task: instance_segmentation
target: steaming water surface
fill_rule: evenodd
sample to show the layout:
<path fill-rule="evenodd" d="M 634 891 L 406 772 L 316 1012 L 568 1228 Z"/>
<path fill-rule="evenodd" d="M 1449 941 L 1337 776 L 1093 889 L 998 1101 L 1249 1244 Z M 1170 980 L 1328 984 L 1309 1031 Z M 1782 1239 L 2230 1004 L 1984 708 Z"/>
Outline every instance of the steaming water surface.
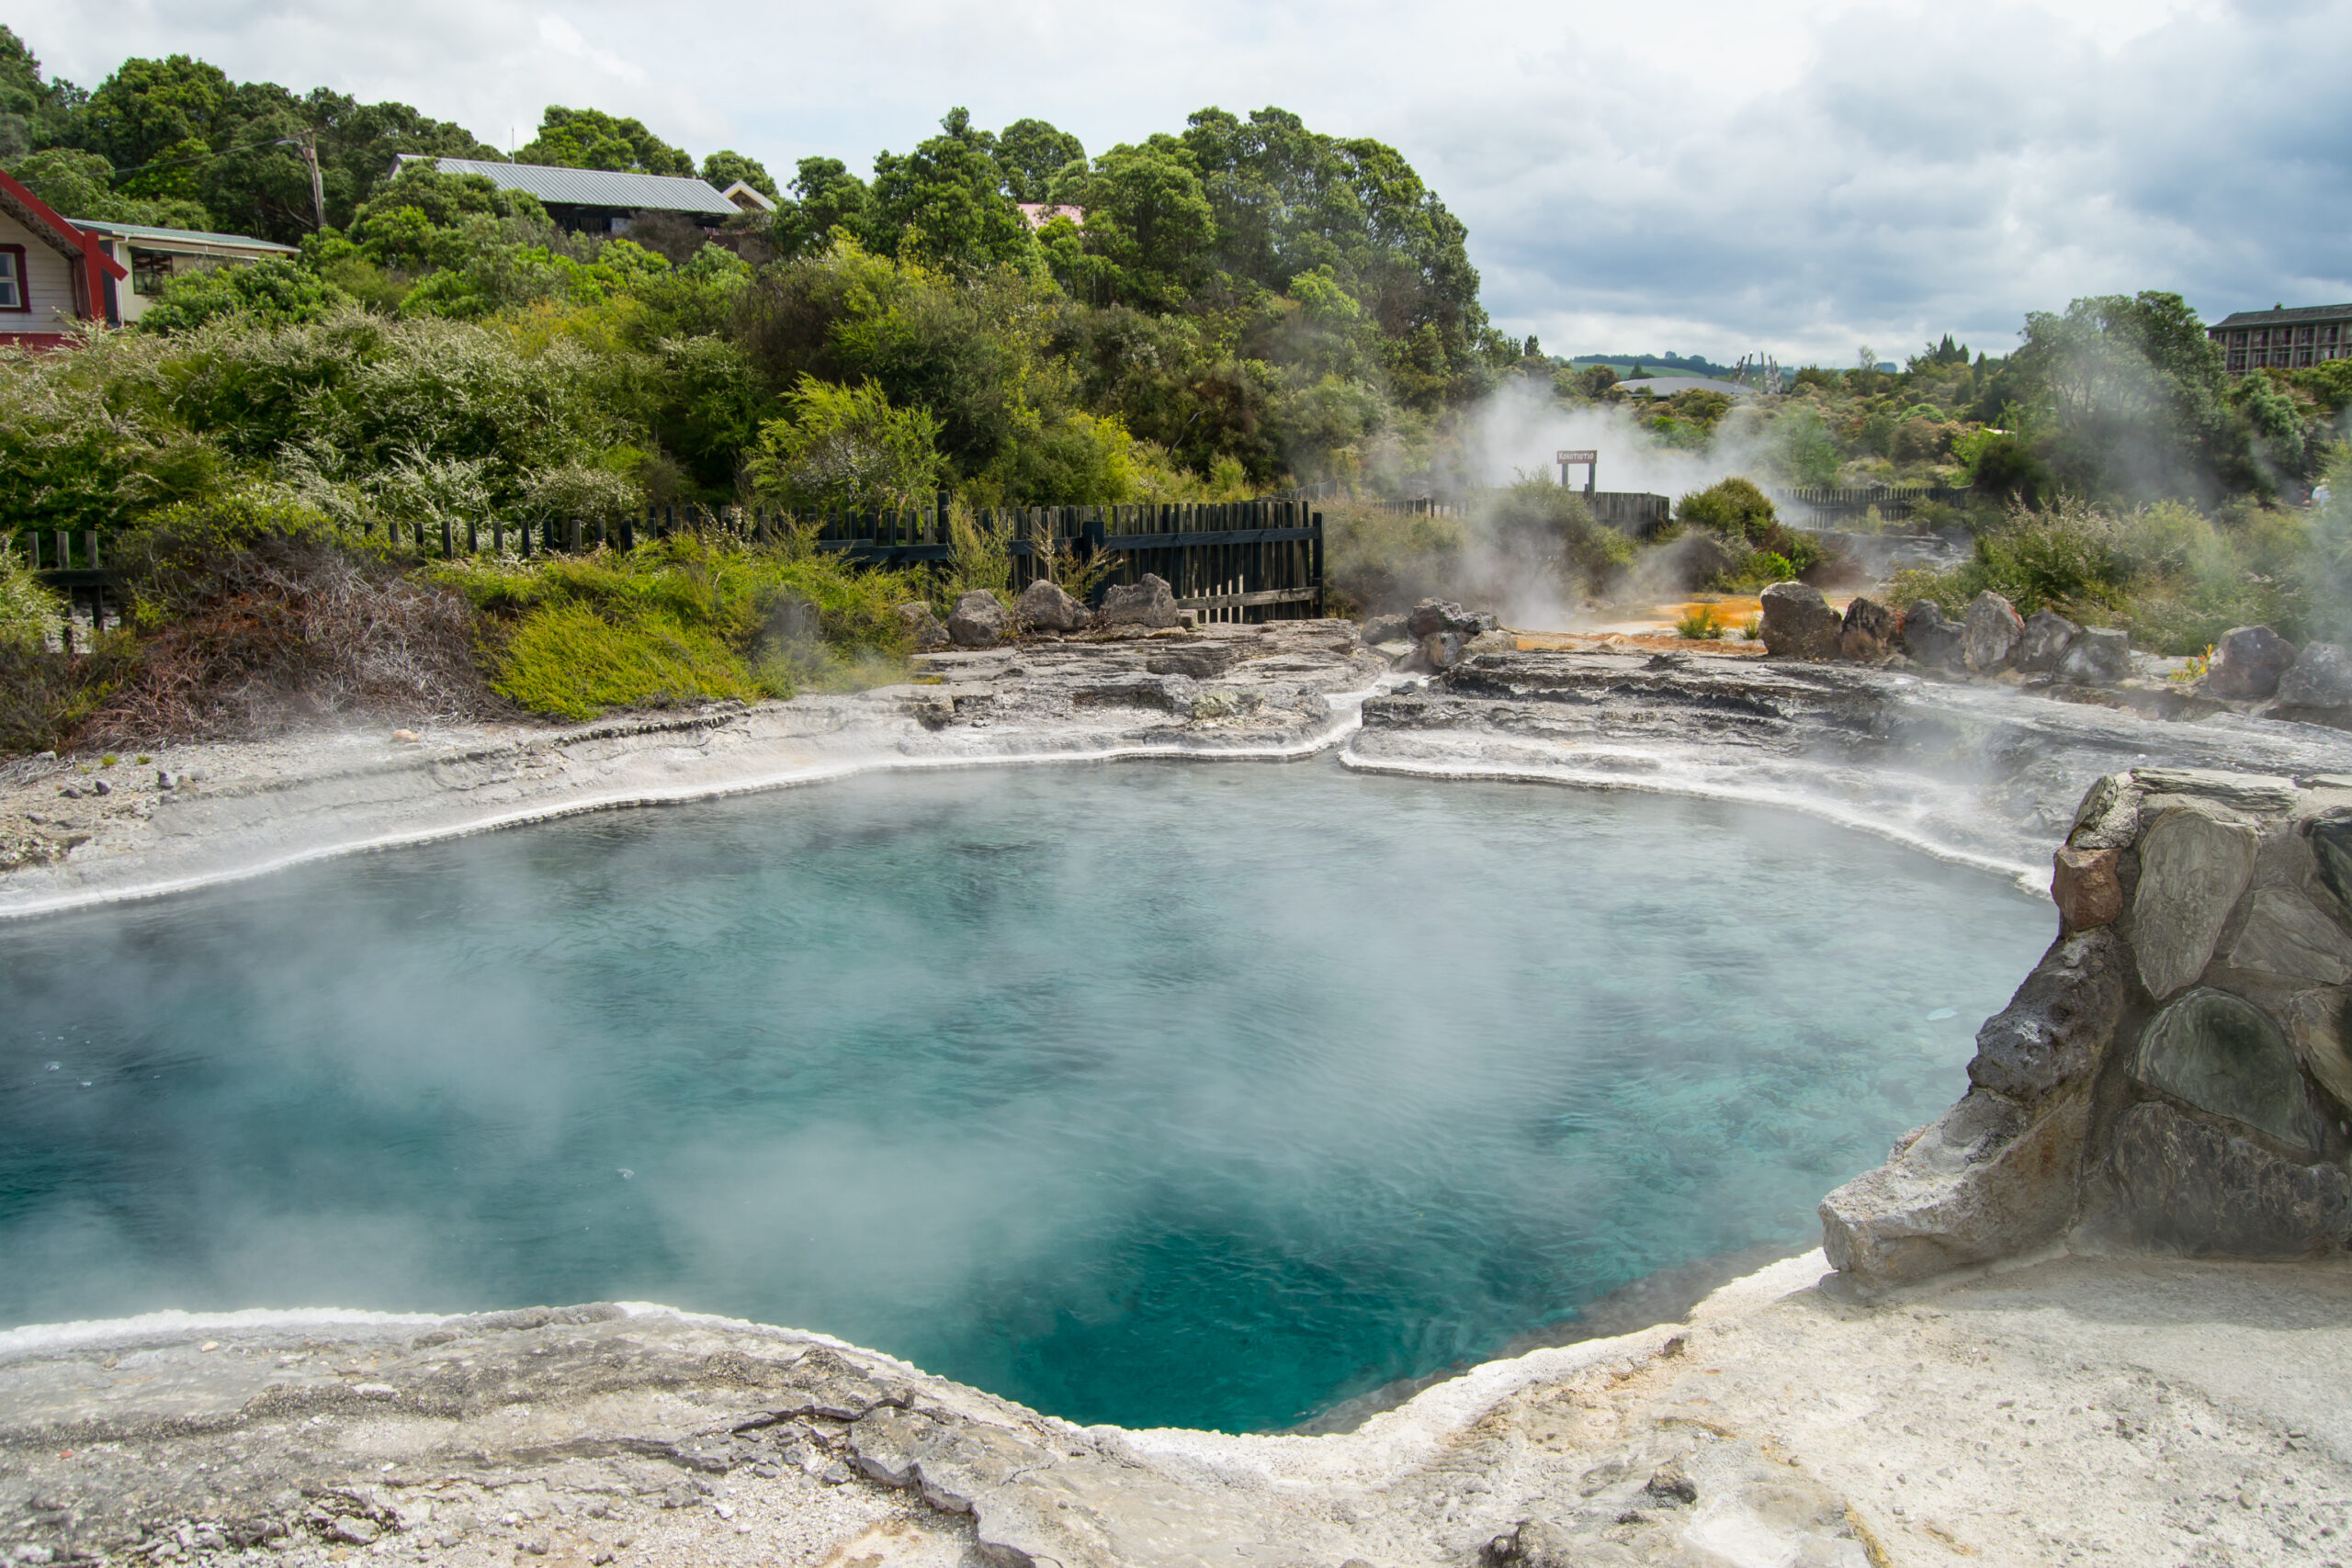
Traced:
<path fill-rule="evenodd" d="M 0 928 L 0 1324 L 249 1304 L 447 1310 L 633 1298 L 824 1330 L 1078 1420 L 1262 1429 L 1386 1382 L 1479 1356 L 1645 1271 L 1753 1244 L 1808 1242 L 1817 1198 L 1961 1091 L 1974 1024 L 2004 1001 L 2051 932 L 2049 908 L 1988 880 L 1797 818 L 1698 801 L 1351 775 L 1325 762 L 1292 767 L 1142 765 L 890 778 L 664 811 L 606 815 L 326 865 L 198 896 Z"/>

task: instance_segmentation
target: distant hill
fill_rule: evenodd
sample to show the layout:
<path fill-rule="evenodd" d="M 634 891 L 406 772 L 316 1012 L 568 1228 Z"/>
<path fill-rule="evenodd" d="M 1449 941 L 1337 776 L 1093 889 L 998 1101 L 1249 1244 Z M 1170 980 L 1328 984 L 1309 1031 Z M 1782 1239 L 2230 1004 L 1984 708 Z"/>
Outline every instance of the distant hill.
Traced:
<path fill-rule="evenodd" d="M 1713 363 L 1701 356 L 1687 356 L 1672 353 L 1638 355 L 1609 354 L 1575 355 L 1570 363 L 1577 366 L 1607 364 L 1622 372 L 1638 365 L 1650 374 L 1674 376 L 1729 377 L 1735 367 Z"/>

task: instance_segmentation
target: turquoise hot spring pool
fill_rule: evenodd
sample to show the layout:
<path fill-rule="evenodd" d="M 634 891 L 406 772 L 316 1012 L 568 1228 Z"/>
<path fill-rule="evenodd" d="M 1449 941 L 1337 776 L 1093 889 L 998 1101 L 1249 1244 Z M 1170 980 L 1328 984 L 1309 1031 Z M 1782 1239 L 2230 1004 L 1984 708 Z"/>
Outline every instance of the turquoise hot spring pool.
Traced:
<path fill-rule="evenodd" d="M 645 1301 L 824 1331 L 1078 1421 L 1269 1430 L 1394 1381 L 1485 1356 L 1647 1271 L 1762 1244 L 1810 1246 L 1817 1200 L 1962 1091 L 1975 1024 L 2004 1002 L 2054 929 L 2050 908 L 1999 881 L 1793 815 L 1668 797 L 1355 775 L 1328 760 L 1285 766 L 1143 763 L 887 776 L 669 809 L 607 814 L 362 857 L 161 900 L 0 925 L 0 1325 L 189 1308 L 344 1306 L 444 1312 L 597 1300 Z"/>

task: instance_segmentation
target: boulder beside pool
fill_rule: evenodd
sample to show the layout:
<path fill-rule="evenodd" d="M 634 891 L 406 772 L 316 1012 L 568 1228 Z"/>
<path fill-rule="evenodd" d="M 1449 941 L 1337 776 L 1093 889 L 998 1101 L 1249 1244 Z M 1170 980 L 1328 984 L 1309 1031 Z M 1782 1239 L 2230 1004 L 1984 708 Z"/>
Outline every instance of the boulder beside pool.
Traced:
<path fill-rule="evenodd" d="M 2007 1007 L 1980 1030 L 1968 1095 L 1934 1122 L 1900 1139 L 1885 1165 L 1841 1186 L 1821 1203 L 1825 1249 L 1833 1267 L 1868 1287 L 1899 1283 L 2066 1241 L 2076 1249 L 2265 1258 L 2340 1256 L 2352 1242 L 2352 785 L 2332 776 L 2298 781 L 2151 767 L 2099 779 L 2086 794 L 2055 865 L 2062 933 Z"/>
<path fill-rule="evenodd" d="M 1838 658 L 1843 622 L 1818 589 L 1797 581 L 1770 584 L 1760 593 L 1761 637 L 1770 656 L 1814 660 Z"/>

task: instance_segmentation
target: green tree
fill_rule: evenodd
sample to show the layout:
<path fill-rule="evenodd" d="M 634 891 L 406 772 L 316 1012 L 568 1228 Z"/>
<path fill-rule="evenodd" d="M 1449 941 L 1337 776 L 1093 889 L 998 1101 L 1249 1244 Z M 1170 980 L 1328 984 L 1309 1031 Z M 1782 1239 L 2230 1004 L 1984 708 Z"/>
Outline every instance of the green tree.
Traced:
<path fill-rule="evenodd" d="M 1086 155 L 1080 139 L 1039 118 L 1022 118 L 1005 127 L 996 141 L 996 158 L 1001 171 L 1003 188 L 1014 202 L 1038 203 L 1059 199 L 1051 194 L 1054 178 L 1073 163 L 1083 164 Z"/>
<path fill-rule="evenodd" d="M 835 228 L 844 228 L 854 233 L 863 233 L 871 193 L 864 181 L 849 172 L 842 161 L 826 156 L 799 159 L 790 198 L 781 202 L 770 224 L 771 241 L 787 260 L 825 249 Z"/>
<path fill-rule="evenodd" d="M 1182 143 L 1163 134 L 1143 147 L 1118 145 L 1098 158 L 1087 185 L 1083 251 L 1108 263 L 1108 270 L 1083 282 L 1108 295 L 1095 303 L 1129 302 L 1150 310 L 1180 308 L 1204 277 L 1216 235 L 1215 220 L 1202 180 Z"/>
<path fill-rule="evenodd" d="M 77 130 L 83 145 L 107 158 L 118 173 L 119 188 L 130 196 L 197 199 L 205 165 L 216 151 L 215 137 L 232 126 L 223 123 L 223 113 L 232 95 L 232 85 L 221 70 L 184 54 L 162 60 L 130 58 L 91 95 Z"/>
<path fill-rule="evenodd" d="M 934 265 L 970 269 L 1001 265 L 1033 266 L 1038 264 L 1037 247 L 1026 223 L 1002 188 L 1002 174 L 995 159 L 992 140 L 971 126 L 968 111 L 957 107 L 942 118 L 943 134 L 924 140 L 910 154 L 878 154 L 864 228 L 868 243 L 875 250 Z"/>
<path fill-rule="evenodd" d="M 88 96 L 70 83 L 45 80 L 39 60 L 12 29 L 0 23 L 0 162 L 72 141 L 72 126 Z"/>
<path fill-rule="evenodd" d="M 681 149 L 663 142 L 635 118 L 618 118 L 596 109 L 548 106 L 533 141 L 515 152 L 514 162 L 523 164 L 692 177 L 695 172 L 692 159 Z"/>
<path fill-rule="evenodd" d="M 2231 454 L 2222 348 L 2206 338 L 2203 325 L 2178 294 L 2145 290 L 2138 295 L 2078 298 L 2064 313 L 2036 312 L 2028 315 L 2024 344 L 2011 360 L 2052 420 L 2046 455 L 2061 485 L 2087 493 L 2112 493 L 2132 498 L 2211 491 Z"/>
<path fill-rule="evenodd" d="M 758 161 L 730 150 L 721 150 L 707 155 L 700 169 L 700 177 L 715 188 L 723 191 L 740 180 L 773 201 L 781 198 L 778 187 L 763 165 Z"/>

